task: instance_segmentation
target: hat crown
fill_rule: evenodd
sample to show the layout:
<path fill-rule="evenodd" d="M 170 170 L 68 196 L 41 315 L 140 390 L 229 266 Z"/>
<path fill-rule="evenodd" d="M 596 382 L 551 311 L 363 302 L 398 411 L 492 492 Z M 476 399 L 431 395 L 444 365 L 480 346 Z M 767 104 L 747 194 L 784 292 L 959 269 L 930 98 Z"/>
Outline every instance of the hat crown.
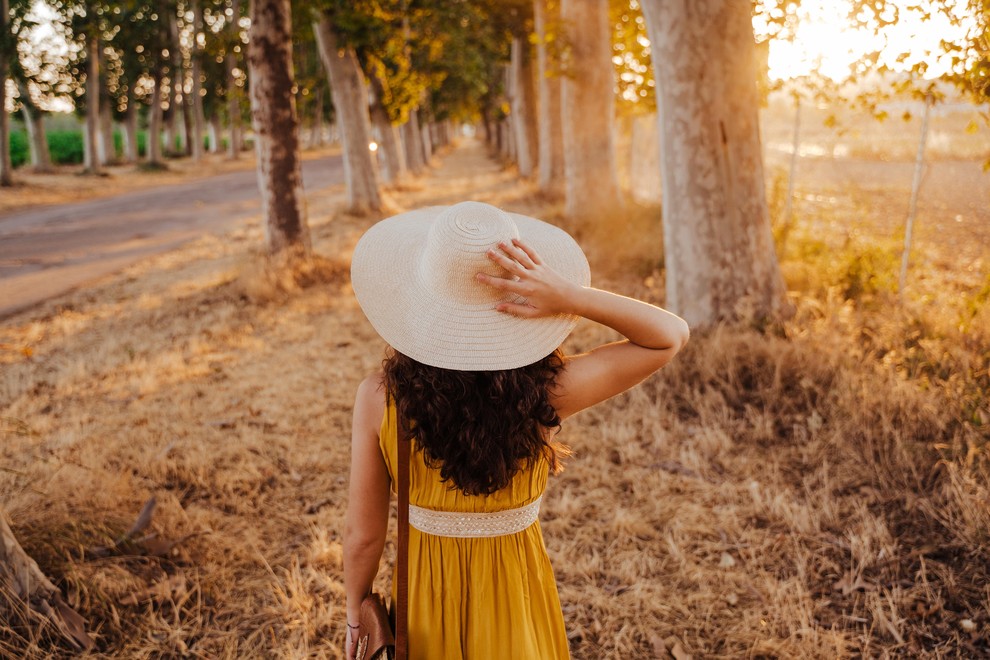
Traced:
<path fill-rule="evenodd" d="M 430 230 L 420 259 L 419 272 L 425 286 L 443 298 L 463 304 L 489 304 L 501 298 L 501 293 L 493 288 L 479 283 L 475 276 L 479 272 L 505 278 L 507 271 L 487 258 L 487 251 L 502 241 L 509 241 L 520 236 L 518 228 L 510 215 L 496 207 L 478 202 L 463 202 L 449 207 L 439 215 Z"/>

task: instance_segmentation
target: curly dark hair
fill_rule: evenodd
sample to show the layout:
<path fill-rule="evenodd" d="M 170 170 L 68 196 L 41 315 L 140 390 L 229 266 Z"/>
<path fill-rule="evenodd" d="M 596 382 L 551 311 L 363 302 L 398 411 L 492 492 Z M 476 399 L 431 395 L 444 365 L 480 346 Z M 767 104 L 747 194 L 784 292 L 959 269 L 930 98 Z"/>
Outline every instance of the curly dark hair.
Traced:
<path fill-rule="evenodd" d="M 550 392 L 564 363 L 559 350 L 532 364 L 516 369 L 489 371 L 460 371 L 427 366 L 389 348 L 383 364 L 385 386 L 389 395 L 395 402 L 400 423 L 404 424 L 428 466 L 439 470 L 441 479 L 469 496 L 490 494 L 507 486 L 516 474 L 544 456 L 549 462 L 551 473 L 560 470 L 560 459 L 568 453 L 567 448 L 553 439 L 562 421 L 550 402 Z"/>

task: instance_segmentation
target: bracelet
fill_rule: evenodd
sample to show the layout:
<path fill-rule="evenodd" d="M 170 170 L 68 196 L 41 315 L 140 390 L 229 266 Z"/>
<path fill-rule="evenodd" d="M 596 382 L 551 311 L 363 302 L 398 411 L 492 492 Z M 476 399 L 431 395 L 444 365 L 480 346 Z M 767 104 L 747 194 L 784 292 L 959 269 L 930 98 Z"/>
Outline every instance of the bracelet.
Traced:
<path fill-rule="evenodd" d="M 350 628 L 353 629 L 357 629 L 361 626 L 359 625 L 361 624 L 353 625 L 348 622 L 346 625 Z"/>

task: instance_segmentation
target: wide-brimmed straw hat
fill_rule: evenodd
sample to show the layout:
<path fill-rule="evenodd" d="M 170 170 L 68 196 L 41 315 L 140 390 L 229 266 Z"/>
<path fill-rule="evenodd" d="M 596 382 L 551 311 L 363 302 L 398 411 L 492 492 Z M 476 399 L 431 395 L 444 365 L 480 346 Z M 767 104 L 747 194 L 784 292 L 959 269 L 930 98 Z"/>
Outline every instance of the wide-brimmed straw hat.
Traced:
<path fill-rule="evenodd" d="M 563 315 L 534 319 L 519 318 L 494 309 L 499 302 L 525 302 L 519 297 L 479 282 L 475 275 L 479 272 L 505 277 L 508 272 L 487 258 L 486 251 L 501 242 L 518 238 L 537 252 L 542 261 L 570 281 L 586 287 L 590 282 L 590 267 L 580 247 L 565 231 L 538 219 L 505 211 L 481 202 L 465 202 L 449 206 L 436 206 L 403 213 L 378 222 L 369 229 L 356 245 L 351 268 L 352 285 L 358 302 L 379 335 L 397 351 L 424 364 L 453 370 L 476 371 L 511 369 L 531 364 L 551 354 L 563 341 L 578 321 L 576 316 Z"/>

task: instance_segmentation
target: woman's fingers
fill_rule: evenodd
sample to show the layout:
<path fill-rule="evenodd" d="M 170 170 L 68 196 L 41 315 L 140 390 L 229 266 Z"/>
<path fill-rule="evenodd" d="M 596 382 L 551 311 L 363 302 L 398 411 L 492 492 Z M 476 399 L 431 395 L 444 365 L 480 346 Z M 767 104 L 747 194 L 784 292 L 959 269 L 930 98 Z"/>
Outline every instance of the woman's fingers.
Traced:
<path fill-rule="evenodd" d="M 525 271 L 525 267 L 513 258 L 498 250 L 494 249 L 489 249 L 487 254 L 489 259 L 497 263 L 507 270 L 514 273 L 522 273 Z"/>
<path fill-rule="evenodd" d="M 501 290 L 516 293 L 522 293 L 522 288 L 520 284 L 517 280 L 493 276 L 480 272 L 476 274 L 478 280 L 488 285 Z"/>
<path fill-rule="evenodd" d="M 534 318 L 540 314 L 539 310 L 529 305 L 514 303 L 501 303 L 495 307 L 497 311 L 523 318 Z"/>
<path fill-rule="evenodd" d="M 526 269 L 532 269 L 536 265 L 529 255 L 521 246 L 516 244 L 517 239 L 513 239 L 513 243 L 503 242 L 499 243 L 499 247 L 508 255 L 514 259 Z"/>
<path fill-rule="evenodd" d="M 519 239 L 513 239 L 512 244 L 523 251 L 534 265 L 541 265 L 542 263 L 541 259 L 534 249 L 525 244 Z"/>

